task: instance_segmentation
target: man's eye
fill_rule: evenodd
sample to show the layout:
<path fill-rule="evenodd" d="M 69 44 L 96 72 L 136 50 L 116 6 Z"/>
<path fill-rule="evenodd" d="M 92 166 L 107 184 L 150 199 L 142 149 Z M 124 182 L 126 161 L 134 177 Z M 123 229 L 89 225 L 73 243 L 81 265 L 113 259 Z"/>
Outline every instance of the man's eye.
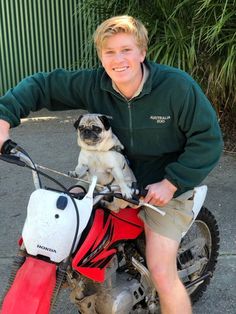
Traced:
<path fill-rule="evenodd" d="M 105 54 L 109 55 L 113 54 L 113 51 L 106 51 Z"/>
<path fill-rule="evenodd" d="M 92 131 L 96 132 L 97 133 L 101 133 L 102 131 L 103 130 L 99 127 L 94 125 L 92 127 Z"/>

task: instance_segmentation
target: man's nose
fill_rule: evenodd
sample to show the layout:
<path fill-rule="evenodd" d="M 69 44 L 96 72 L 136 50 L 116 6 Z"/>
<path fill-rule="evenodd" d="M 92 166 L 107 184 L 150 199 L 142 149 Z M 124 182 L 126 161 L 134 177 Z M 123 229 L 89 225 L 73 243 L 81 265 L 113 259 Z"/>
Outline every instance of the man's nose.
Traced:
<path fill-rule="evenodd" d="M 114 59 L 117 61 L 120 61 L 124 59 L 124 56 L 122 52 L 118 52 L 114 55 Z"/>

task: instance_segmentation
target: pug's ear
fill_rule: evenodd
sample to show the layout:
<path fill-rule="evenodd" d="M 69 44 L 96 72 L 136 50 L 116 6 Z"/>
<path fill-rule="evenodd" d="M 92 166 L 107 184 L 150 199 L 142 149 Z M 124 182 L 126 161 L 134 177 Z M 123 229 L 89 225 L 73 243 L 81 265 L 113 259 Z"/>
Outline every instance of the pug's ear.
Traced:
<path fill-rule="evenodd" d="M 76 130 L 77 130 L 81 120 L 83 116 L 84 115 L 80 115 L 78 119 L 75 121 L 74 126 Z"/>
<path fill-rule="evenodd" d="M 109 119 L 104 115 L 98 116 L 99 120 L 100 119 L 104 126 L 105 130 L 107 130 L 111 127 Z"/>

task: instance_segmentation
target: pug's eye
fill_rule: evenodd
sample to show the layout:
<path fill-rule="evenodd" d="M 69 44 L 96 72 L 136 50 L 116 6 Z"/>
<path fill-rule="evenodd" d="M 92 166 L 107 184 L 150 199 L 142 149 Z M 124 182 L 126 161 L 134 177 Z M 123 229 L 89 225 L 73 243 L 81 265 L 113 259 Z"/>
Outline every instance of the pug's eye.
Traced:
<path fill-rule="evenodd" d="M 82 125 L 81 124 L 78 128 L 80 132 L 84 130 L 85 128 L 86 127 Z"/>
<path fill-rule="evenodd" d="M 91 126 L 92 131 L 93 131 L 97 133 L 101 133 L 102 132 L 102 128 L 98 127 L 99 126 L 92 125 L 92 128 Z"/>

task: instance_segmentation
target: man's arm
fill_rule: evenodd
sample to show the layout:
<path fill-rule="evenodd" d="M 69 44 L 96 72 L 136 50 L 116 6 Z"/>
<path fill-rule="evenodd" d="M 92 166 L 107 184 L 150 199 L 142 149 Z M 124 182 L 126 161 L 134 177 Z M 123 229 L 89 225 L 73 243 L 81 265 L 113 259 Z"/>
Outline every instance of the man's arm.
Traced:
<path fill-rule="evenodd" d="M 192 189 L 201 183 L 216 165 L 222 153 L 223 147 L 223 143 L 222 136 L 215 112 L 209 101 L 196 83 L 189 90 L 185 98 L 182 109 L 179 113 L 178 118 L 178 127 L 184 135 L 186 139 L 183 149 L 177 160 L 167 165 L 165 169 L 165 178 L 177 187 L 179 191 L 183 190 Z"/>
<path fill-rule="evenodd" d="M 9 139 L 10 136 L 9 135 L 10 124 L 6 121 L 4 120 L 0 120 L 0 151 L 2 147 L 2 146 L 5 141 Z"/>
<path fill-rule="evenodd" d="M 223 145 L 222 137 L 221 133 L 214 110 L 206 97 L 198 86 L 192 86 L 187 95 L 181 111 L 178 116 L 179 118 L 176 127 L 178 127 L 185 136 L 186 140 L 183 150 L 176 161 L 171 163 L 166 166 L 164 180 L 147 186 L 149 190 L 144 202 L 159 206 L 165 206 L 172 198 L 177 189 L 182 190 L 192 189 L 196 186 L 200 184 L 203 180 L 215 166 L 221 156 Z"/>
<path fill-rule="evenodd" d="M 20 81 L 17 85 L 6 92 L 6 94 L 0 97 L 0 120 L 5 120 L 10 123 L 11 127 L 19 126 L 21 118 L 25 118 L 32 112 L 38 111 L 44 108 L 46 108 L 51 111 L 79 109 L 87 109 L 86 100 L 85 102 L 86 95 L 90 93 L 94 81 L 93 79 L 94 75 L 92 70 L 69 71 L 62 69 L 57 69 L 48 73 L 44 72 L 34 74 Z"/>

